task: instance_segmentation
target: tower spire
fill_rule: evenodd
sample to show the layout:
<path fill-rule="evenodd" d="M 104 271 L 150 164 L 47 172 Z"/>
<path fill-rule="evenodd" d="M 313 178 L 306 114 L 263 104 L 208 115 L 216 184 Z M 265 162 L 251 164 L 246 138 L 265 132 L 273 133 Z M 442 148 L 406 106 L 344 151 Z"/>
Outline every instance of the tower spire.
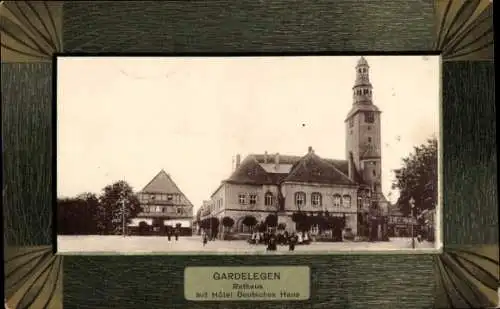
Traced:
<path fill-rule="evenodd" d="M 356 77 L 355 82 L 353 88 L 353 104 L 372 104 L 372 86 L 370 82 L 369 75 L 369 66 L 367 60 L 362 56 L 358 61 L 356 68 Z"/>

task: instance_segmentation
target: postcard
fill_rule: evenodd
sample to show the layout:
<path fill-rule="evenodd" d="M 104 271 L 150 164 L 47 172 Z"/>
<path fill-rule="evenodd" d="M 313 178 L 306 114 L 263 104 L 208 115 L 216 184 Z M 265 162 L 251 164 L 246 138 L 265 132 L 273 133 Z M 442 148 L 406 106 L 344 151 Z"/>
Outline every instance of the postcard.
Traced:
<path fill-rule="evenodd" d="M 57 253 L 144 254 L 308 254 L 415 252 L 437 252 L 441 249 L 440 193 L 440 56 L 170 57 L 92 57 L 62 56 L 57 58 Z"/>

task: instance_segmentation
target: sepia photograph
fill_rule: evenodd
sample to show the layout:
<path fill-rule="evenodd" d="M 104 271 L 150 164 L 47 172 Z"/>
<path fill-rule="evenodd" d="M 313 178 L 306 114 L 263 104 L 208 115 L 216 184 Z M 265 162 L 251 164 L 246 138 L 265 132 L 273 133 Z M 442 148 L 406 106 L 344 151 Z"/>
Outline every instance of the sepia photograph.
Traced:
<path fill-rule="evenodd" d="M 301 254 L 437 252 L 442 249 L 440 144 L 441 56 L 364 55 L 360 56 L 161 57 L 57 56 L 56 86 L 57 174 L 57 253 L 65 254 Z"/>

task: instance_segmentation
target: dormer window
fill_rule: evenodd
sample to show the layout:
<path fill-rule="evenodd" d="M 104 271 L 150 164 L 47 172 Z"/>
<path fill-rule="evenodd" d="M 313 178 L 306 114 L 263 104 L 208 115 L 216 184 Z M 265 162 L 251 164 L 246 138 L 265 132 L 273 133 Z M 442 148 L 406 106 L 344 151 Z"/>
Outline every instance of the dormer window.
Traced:
<path fill-rule="evenodd" d="M 374 113 L 372 112 L 366 112 L 364 113 L 365 117 L 365 122 L 368 123 L 373 123 L 375 119 L 374 118 Z"/>
<path fill-rule="evenodd" d="M 349 121 L 349 126 L 351 129 L 354 125 L 354 118 L 350 118 Z"/>

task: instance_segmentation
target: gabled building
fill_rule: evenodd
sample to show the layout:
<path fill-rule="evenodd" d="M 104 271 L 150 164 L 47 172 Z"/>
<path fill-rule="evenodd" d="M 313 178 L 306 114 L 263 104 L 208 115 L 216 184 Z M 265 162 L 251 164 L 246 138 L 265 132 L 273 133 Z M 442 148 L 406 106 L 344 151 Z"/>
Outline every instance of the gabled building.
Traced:
<path fill-rule="evenodd" d="M 278 223 L 284 223 L 288 229 L 295 230 L 295 224 L 292 219 L 293 213 L 302 212 L 313 216 L 327 213 L 331 216 L 345 217 L 346 227 L 355 234 L 381 240 L 383 232 L 387 227 L 387 208 L 388 202 L 381 190 L 381 111 L 372 103 L 372 87 L 369 77 L 369 65 L 362 56 L 356 67 L 356 78 L 353 88 L 353 104 L 345 119 L 346 153 L 344 159 L 330 159 L 315 153 L 311 146 L 303 156 L 295 156 L 275 154 L 250 154 L 241 162 L 240 154 L 236 156 L 236 166 L 229 178 L 222 181 L 211 197 L 211 203 L 204 208 L 204 217 L 216 217 L 221 219 L 225 216 L 232 217 L 236 222 L 235 227 L 236 231 L 245 231 L 244 218 L 252 215 L 257 221 L 264 221 L 269 214 L 278 216 Z"/>
<path fill-rule="evenodd" d="M 168 174 L 163 169 L 138 193 L 138 197 L 141 204 L 142 211 L 138 214 L 137 218 L 132 219 L 131 226 L 139 227 L 140 224 L 146 223 L 151 231 L 155 234 L 164 234 L 170 228 L 180 227 L 182 235 L 190 235 L 192 232 L 193 210 L 193 205 Z"/>

